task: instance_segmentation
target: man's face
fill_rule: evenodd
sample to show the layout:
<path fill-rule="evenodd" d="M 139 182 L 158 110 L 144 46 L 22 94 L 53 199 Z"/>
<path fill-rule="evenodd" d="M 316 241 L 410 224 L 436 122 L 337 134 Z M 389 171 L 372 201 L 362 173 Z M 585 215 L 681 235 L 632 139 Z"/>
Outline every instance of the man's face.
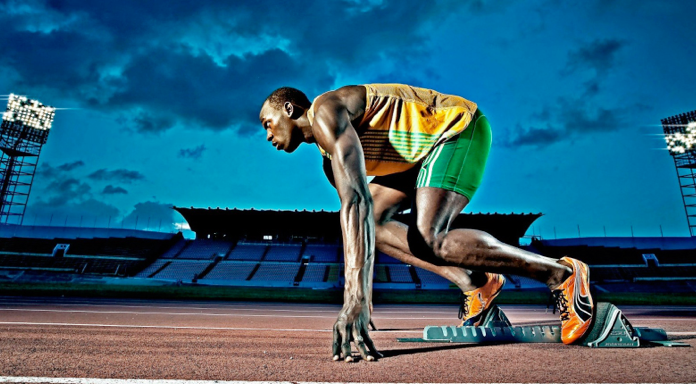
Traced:
<path fill-rule="evenodd" d="M 267 102 L 263 106 L 260 113 L 260 120 L 263 127 L 266 132 L 266 137 L 273 145 L 278 150 L 283 150 L 289 153 L 293 152 L 299 145 L 302 141 L 302 135 L 295 122 L 284 109 L 277 110 Z"/>

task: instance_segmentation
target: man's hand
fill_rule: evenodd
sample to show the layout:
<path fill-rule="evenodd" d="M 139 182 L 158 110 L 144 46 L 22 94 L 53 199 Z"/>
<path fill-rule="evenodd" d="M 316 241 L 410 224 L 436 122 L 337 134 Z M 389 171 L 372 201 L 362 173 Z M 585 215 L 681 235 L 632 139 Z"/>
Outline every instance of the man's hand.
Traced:
<path fill-rule="evenodd" d="M 368 333 L 368 325 L 370 321 L 370 312 L 368 303 L 361 303 L 355 299 L 345 303 L 333 328 L 333 360 L 336 361 L 340 359 L 342 354 L 345 361 L 350 362 L 354 360 L 351 354 L 351 341 L 354 341 L 357 348 L 362 358 L 368 361 L 373 361 L 377 358 L 382 356 L 377 350 Z"/>

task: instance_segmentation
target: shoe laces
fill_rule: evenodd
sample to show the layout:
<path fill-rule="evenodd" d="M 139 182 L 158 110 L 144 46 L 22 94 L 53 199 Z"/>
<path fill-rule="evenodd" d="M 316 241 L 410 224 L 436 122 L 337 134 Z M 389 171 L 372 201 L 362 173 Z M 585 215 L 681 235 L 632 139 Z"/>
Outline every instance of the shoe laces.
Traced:
<path fill-rule="evenodd" d="M 469 307 L 468 303 L 469 299 L 469 296 L 463 293 L 461 293 L 461 302 L 458 315 L 458 318 L 463 320 L 465 315 L 469 313 Z"/>
<path fill-rule="evenodd" d="M 563 321 L 569 320 L 570 316 L 568 302 L 566 296 L 562 290 L 557 290 L 552 292 L 555 300 L 554 315 L 555 313 L 555 309 L 558 308 L 562 322 Z"/>

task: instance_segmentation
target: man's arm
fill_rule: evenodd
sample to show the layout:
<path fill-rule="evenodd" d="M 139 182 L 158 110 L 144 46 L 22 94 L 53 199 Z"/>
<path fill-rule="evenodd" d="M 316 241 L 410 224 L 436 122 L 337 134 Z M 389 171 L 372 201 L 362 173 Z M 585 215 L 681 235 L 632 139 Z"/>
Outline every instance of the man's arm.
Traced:
<path fill-rule="evenodd" d="M 342 352 L 345 361 L 352 361 L 350 343 L 351 339 L 355 341 L 357 347 L 364 359 L 373 361 L 375 356 L 379 356 L 368 334 L 368 329 L 372 291 L 370 275 L 373 269 L 375 246 L 375 239 L 372 200 L 366 177 L 363 150 L 356 132 L 352 125 L 347 111 L 340 101 L 328 99 L 322 103 L 316 114 L 314 131 L 316 140 L 331 156 L 331 171 L 341 202 L 340 219 L 344 242 L 345 272 L 344 305 L 334 326 L 334 341 L 333 350 L 334 360 L 338 360 Z"/>
<path fill-rule="evenodd" d="M 322 165 L 324 173 L 327 179 L 331 184 L 334 188 L 336 188 L 332 167 L 332 161 L 325 157 L 323 159 L 323 163 Z"/>

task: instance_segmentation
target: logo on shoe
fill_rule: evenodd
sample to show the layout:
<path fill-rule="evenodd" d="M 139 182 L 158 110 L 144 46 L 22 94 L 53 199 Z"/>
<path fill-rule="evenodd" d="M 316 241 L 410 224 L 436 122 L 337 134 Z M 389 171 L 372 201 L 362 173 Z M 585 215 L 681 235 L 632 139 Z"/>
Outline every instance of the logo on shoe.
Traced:
<path fill-rule="evenodd" d="M 588 295 L 584 295 L 580 293 L 582 282 L 581 272 L 577 269 L 583 268 L 579 265 L 575 265 L 577 271 L 576 275 L 574 292 L 573 305 L 575 312 L 580 319 L 584 322 L 586 322 L 591 319 L 592 315 L 592 308 L 591 299 Z"/>

